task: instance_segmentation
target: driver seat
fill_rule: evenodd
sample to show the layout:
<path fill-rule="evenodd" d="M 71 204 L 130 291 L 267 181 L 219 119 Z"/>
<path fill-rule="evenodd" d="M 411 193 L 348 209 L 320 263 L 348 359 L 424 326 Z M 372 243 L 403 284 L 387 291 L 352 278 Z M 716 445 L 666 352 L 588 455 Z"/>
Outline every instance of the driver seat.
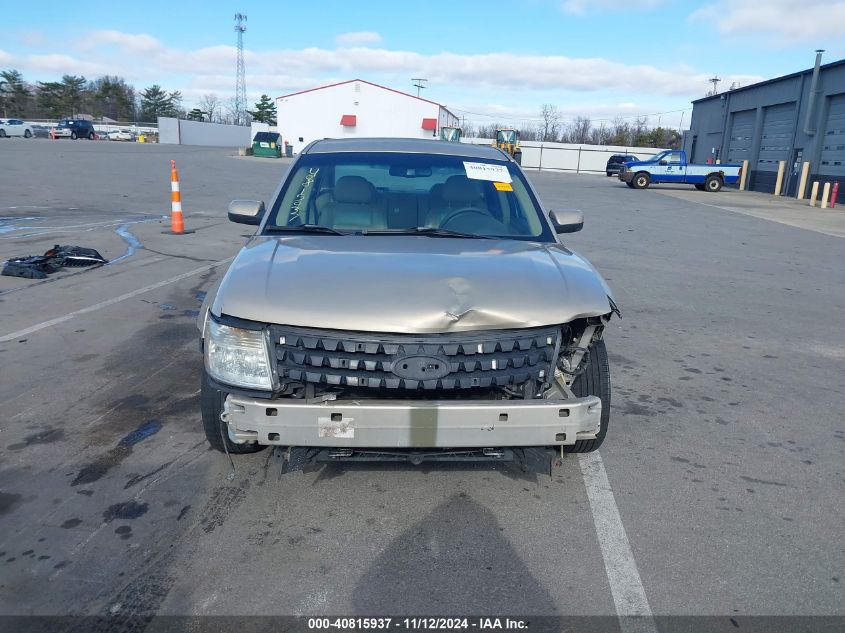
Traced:
<path fill-rule="evenodd" d="M 437 197 L 430 195 L 432 207 L 427 214 L 425 221 L 425 227 L 439 227 L 444 219 L 457 210 L 467 208 L 472 208 L 487 212 L 485 201 L 479 181 L 469 179 L 464 175 L 453 175 L 448 178 L 442 186 L 442 189 Z"/>

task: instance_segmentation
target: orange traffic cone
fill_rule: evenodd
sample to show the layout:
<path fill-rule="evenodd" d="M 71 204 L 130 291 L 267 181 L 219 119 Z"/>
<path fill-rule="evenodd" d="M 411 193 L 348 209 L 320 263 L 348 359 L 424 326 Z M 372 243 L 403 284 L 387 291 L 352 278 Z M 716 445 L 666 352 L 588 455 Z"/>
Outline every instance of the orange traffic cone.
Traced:
<path fill-rule="evenodd" d="M 175 160 L 171 160 L 171 232 L 175 234 L 184 234 L 184 224 L 181 201 L 180 185 L 178 172 L 175 164 Z"/>

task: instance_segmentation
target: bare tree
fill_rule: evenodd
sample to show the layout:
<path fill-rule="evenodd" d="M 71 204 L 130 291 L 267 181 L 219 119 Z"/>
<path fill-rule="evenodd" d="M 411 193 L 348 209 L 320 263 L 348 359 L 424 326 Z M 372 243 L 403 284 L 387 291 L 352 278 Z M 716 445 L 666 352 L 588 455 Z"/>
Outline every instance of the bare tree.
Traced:
<path fill-rule="evenodd" d="M 630 125 L 622 116 L 617 116 L 613 121 L 609 130 L 609 136 L 606 144 L 620 146 L 626 146 L 632 144 L 632 138 Z"/>
<path fill-rule="evenodd" d="M 220 118 L 220 122 L 231 124 L 238 124 L 239 120 L 241 125 L 250 125 L 251 121 L 251 117 L 240 112 L 238 108 L 237 99 L 233 96 L 225 102 L 222 109 L 224 113 Z M 244 116 L 246 120 L 244 122 Z"/>
<path fill-rule="evenodd" d="M 216 94 L 211 93 L 203 96 L 198 105 L 198 107 L 205 115 L 210 122 L 220 122 L 221 116 L 221 106 L 219 98 Z"/>
<path fill-rule="evenodd" d="M 574 143 L 584 144 L 589 142 L 592 125 L 590 117 L 579 116 L 570 124 L 571 142 Z"/>
<path fill-rule="evenodd" d="M 632 138 L 631 143 L 639 146 L 646 143 L 641 139 L 648 134 L 648 118 L 644 116 L 641 116 L 636 118 L 631 130 Z"/>
<path fill-rule="evenodd" d="M 608 144 L 608 140 L 610 136 L 610 131 L 608 127 L 606 127 L 605 122 L 601 122 L 601 125 L 597 128 L 593 128 L 590 134 L 589 143 L 596 145 L 603 145 Z"/>
<path fill-rule="evenodd" d="M 541 113 L 542 121 L 539 132 L 539 140 L 546 142 L 551 142 L 556 141 L 560 138 L 561 117 L 560 112 L 557 107 L 551 104 L 543 104 L 541 108 Z"/>

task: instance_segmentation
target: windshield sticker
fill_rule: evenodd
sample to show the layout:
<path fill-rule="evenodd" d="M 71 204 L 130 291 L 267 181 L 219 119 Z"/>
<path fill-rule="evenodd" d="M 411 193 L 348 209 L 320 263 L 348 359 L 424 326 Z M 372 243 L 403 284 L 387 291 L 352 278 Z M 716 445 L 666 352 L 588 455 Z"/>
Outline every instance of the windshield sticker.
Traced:
<path fill-rule="evenodd" d="M 493 182 L 494 186 L 497 191 L 513 191 L 513 187 L 512 184 L 505 182 Z"/>
<path fill-rule="evenodd" d="M 294 199 L 291 205 L 290 215 L 290 219 L 301 219 L 300 212 L 301 206 L 307 197 L 308 193 L 313 186 L 316 177 L 319 172 L 319 168 L 315 168 L 311 167 L 306 175 L 301 189 Z"/>
<path fill-rule="evenodd" d="M 507 183 L 511 183 L 512 179 L 506 165 L 482 163 L 463 161 L 467 177 L 471 179 L 491 181 L 497 181 Z"/>

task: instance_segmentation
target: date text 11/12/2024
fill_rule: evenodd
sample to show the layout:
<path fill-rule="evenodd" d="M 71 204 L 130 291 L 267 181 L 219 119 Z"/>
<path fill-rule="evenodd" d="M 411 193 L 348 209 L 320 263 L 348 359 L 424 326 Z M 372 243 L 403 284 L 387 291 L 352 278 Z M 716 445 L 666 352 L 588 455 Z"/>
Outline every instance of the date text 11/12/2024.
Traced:
<path fill-rule="evenodd" d="M 395 618 L 385 617 L 355 617 L 321 618 L 308 618 L 307 626 L 309 630 L 359 630 L 363 629 L 380 630 L 402 629 L 409 630 L 525 630 L 529 627 L 528 621 L 523 619 L 501 618 L 496 617 L 464 618 L 428 617 Z"/>

